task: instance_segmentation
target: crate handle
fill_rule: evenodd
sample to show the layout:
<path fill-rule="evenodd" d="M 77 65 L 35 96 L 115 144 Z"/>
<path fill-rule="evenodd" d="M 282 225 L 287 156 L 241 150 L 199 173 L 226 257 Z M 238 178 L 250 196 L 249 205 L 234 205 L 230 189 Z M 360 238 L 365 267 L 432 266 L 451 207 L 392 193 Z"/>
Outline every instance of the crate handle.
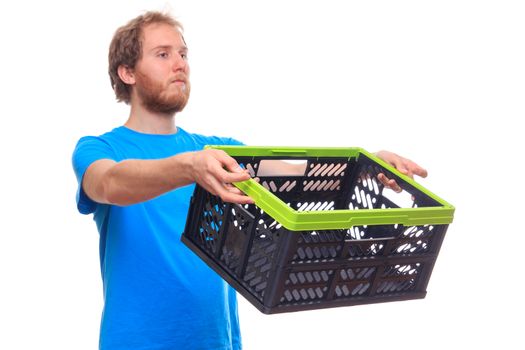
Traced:
<path fill-rule="evenodd" d="M 271 150 L 272 155 L 273 154 L 280 155 L 306 155 L 307 153 L 307 151 L 306 150 L 288 149 L 275 149 Z"/>

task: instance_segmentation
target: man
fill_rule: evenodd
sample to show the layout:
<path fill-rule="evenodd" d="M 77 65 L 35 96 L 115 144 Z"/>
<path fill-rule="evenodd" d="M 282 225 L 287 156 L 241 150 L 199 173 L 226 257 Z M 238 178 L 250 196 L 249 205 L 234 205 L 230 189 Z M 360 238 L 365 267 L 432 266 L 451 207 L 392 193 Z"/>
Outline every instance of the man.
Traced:
<path fill-rule="evenodd" d="M 98 137 L 80 138 L 73 155 L 73 165 L 78 180 L 77 207 L 82 214 L 93 213 L 100 235 L 100 257 L 105 301 L 100 332 L 100 349 L 241 349 L 236 294 L 230 287 L 179 241 L 184 228 L 193 186 L 186 186 L 196 182 L 225 201 L 240 203 L 254 202 L 230 184 L 249 179 L 249 174 L 241 169 L 234 159 L 218 150 L 202 150 L 205 144 L 241 144 L 232 138 L 207 137 L 189 133 L 175 125 L 175 115 L 183 109 L 189 99 L 190 89 L 187 47 L 182 34 L 182 26 L 171 17 L 157 12 L 149 12 L 132 20 L 115 33 L 109 51 L 109 74 L 117 99 L 131 105 L 129 118 L 124 125 Z M 426 176 L 426 172 L 415 164 L 390 152 L 383 151 L 377 154 L 411 176 L 415 174 Z M 394 188 L 398 185 L 383 177 L 382 181 Z"/>

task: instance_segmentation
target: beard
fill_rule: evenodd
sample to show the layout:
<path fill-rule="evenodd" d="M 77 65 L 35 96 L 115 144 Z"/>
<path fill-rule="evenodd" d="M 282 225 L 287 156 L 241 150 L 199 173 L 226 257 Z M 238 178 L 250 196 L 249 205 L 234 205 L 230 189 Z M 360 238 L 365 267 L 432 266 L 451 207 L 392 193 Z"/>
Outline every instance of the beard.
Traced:
<path fill-rule="evenodd" d="M 182 111 L 186 105 L 188 101 L 190 93 L 190 84 L 186 77 L 187 76 L 176 76 L 176 79 L 183 79 L 186 85 L 182 86 L 176 86 L 174 87 L 160 83 L 137 71 L 136 74 L 136 85 L 137 93 L 144 107 L 151 112 L 165 114 L 171 116 L 178 112 Z"/>

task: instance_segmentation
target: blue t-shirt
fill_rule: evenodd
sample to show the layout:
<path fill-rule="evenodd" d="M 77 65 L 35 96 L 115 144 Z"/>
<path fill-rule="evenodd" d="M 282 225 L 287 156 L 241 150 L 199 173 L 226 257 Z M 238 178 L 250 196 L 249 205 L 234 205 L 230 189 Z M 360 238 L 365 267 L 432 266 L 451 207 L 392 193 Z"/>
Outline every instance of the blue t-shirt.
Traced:
<path fill-rule="evenodd" d="M 232 138 L 207 137 L 189 133 L 179 128 L 176 134 L 164 135 L 143 134 L 122 126 L 98 137 L 84 137 L 80 139 L 73 154 L 73 166 L 78 180 L 77 207 L 82 214 L 93 213 L 100 235 L 100 260 L 103 283 L 104 305 L 100 334 L 100 349 L 206 349 L 241 349 L 241 341 L 235 291 L 181 242 L 180 237 L 184 229 L 194 185 L 182 187 L 145 202 L 128 206 L 107 205 L 94 202 L 84 192 L 81 186 L 83 175 L 90 164 L 99 159 L 111 159 L 118 162 L 127 159 L 159 159 L 185 152 L 202 150 L 204 145 L 241 144 Z"/>

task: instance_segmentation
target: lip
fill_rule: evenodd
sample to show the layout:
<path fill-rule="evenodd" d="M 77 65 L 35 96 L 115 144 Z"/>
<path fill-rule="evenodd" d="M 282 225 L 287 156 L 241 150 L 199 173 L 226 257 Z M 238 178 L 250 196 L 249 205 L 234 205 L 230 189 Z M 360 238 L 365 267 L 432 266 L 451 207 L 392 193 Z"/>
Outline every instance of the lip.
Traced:
<path fill-rule="evenodd" d="M 185 76 L 179 75 L 177 76 L 175 76 L 174 79 L 170 80 L 172 81 L 170 82 L 178 85 L 187 84 L 187 78 L 186 80 Z"/>

